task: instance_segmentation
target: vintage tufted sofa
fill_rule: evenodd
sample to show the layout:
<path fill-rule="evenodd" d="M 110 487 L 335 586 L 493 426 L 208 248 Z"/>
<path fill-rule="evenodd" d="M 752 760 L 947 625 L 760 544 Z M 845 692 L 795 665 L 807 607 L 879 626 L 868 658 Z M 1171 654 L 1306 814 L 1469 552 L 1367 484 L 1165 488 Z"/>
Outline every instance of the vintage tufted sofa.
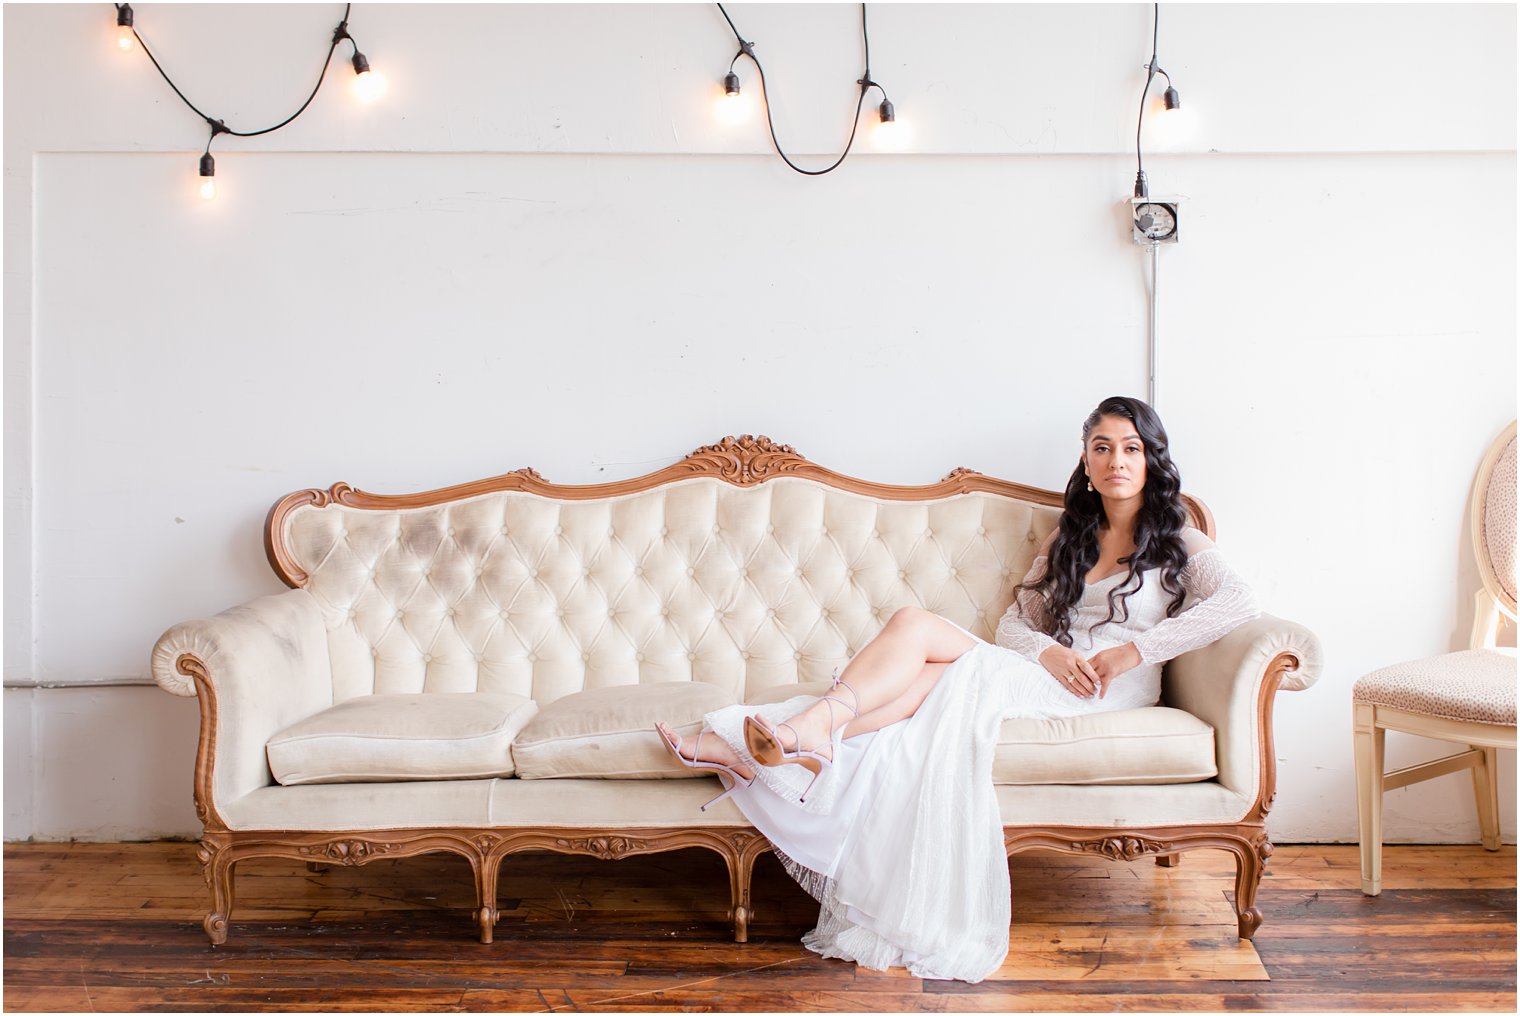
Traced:
<path fill-rule="evenodd" d="M 1056 524 L 1061 496 L 960 469 L 928 486 L 890 486 L 847 477 L 811 463 L 789 447 L 749 435 L 726 438 L 648 476 L 596 486 L 552 485 L 531 469 L 422 494 L 376 495 L 342 484 L 288 494 L 270 509 L 265 528 L 266 555 L 290 590 L 169 628 L 153 648 L 152 673 L 167 692 L 199 696 L 201 720 L 193 798 L 204 829 L 199 852 L 212 902 L 203 926 L 214 944 L 226 941 L 237 861 L 261 855 L 343 865 L 444 850 L 462 855 L 474 868 L 480 941 L 492 941 L 499 867 L 513 851 L 544 849 L 609 858 L 698 846 L 720 853 L 728 867 L 736 940 L 746 941 L 752 865 L 769 846 L 729 800 L 700 812 L 719 784 L 669 764 L 639 707 L 696 731 L 702 711 L 735 701 L 770 702 L 814 692 L 904 605 L 925 606 L 989 640 L 1041 541 Z M 1306 688 L 1319 674 L 1319 643 L 1309 630 L 1265 615 L 1210 646 L 1178 657 L 1165 668 L 1163 706 L 1063 721 L 1007 720 L 994 774 L 1009 854 L 1034 846 L 1169 863 L 1189 848 L 1223 848 L 1236 856 L 1239 935 L 1249 939 L 1262 919 L 1252 904 L 1270 847 L 1265 822 L 1276 790 L 1271 718 L 1277 690 Z M 1213 535 L 1208 509 L 1189 498 L 1195 525 Z M 336 717 L 359 728 L 316 729 Z"/>

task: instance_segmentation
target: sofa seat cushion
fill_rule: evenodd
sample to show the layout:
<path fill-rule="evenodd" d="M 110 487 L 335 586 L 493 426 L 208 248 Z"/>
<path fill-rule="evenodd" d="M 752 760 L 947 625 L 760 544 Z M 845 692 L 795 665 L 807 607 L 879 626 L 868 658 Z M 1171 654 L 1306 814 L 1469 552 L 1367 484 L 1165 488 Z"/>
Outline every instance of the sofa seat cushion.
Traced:
<path fill-rule="evenodd" d="M 271 771 L 281 785 L 382 781 L 472 779 L 513 775 L 514 769 L 511 748 L 514 738 L 539 710 L 534 700 L 516 694 L 464 692 L 366 695 L 352 698 L 288 727 L 271 738 L 265 747 Z"/>
<path fill-rule="evenodd" d="M 1098 713 L 1052 720 L 1010 719 L 1003 721 L 994 755 L 993 781 L 995 785 L 1047 785 L 1052 784 L 1133 785 L 1186 783 L 1212 779 L 1218 774 L 1213 727 L 1189 713 L 1163 706 Z M 818 696 L 830 689 L 829 681 L 776 685 L 748 694 L 746 705 L 776 704 L 798 695 Z"/>
<path fill-rule="evenodd" d="M 704 714 L 734 703 L 732 693 L 712 683 L 679 681 L 598 688 L 566 695 L 544 706 L 519 736 L 512 749 L 518 776 L 525 779 L 584 777 L 623 779 L 674 778 L 712 775 L 711 771 L 685 768 L 671 759 L 654 729 L 655 722 L 665 722 L 683 736 L 700 731 Z"/>
<path fill-rule="evenodd" d="M 994 755 L 993 783 L 1004 785 L 1083 784 L 1120 785 L 1188 783 L 1212 779 L 1217 773 L 1213 727 L 1184 710 L 1158 706 L 1096 713 L 1055 719 L 1008 719 L 1003 722 Z"/>

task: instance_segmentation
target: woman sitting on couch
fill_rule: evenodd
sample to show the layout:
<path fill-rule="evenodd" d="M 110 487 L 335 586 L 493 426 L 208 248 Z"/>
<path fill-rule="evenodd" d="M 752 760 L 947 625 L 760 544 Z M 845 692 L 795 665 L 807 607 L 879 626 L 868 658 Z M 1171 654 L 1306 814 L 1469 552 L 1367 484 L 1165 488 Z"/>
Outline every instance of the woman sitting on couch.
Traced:
<path fill-rule="evenodd" d="M 877 969 L 903 965 L 916 976 L 980 981 L 996 970 L 1007 954 L 1011 905 L 1002 824 L 990 774 L 997 731 L 1008 717 L 1049 718 L 1154 705 L 1160 699 L 1162 663 L 1184 652 L 1211 643 L 1258 614 L 1252 595 L 1204 533 L 1187 526 L 1179 476 L 1158 415 L 1140 399 L 1108 397 L 1083 421 L 1081 457 L 1067 485 L 1060 524 L 1040 550 L 990 644 L 922 607 L 904 607 L 848 663 L 828 693 L 765 706 L 733 705 L 706 715 L 702 734 L 681 740 L 663 723 L 657 727 L 669 750 L 682 765 L 713 770 L 728 780 L 727 795 L 768 839 L 787 870 L 821 905 L 819 924 L 802 941 L 810 950 Z"/>

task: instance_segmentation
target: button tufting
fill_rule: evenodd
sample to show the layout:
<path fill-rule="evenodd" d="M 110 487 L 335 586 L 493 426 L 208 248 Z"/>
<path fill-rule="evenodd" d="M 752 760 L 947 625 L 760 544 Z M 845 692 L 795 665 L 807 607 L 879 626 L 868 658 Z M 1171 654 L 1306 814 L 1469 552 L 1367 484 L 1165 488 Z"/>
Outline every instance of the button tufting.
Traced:
<path fill-rule="evenodd" d="M 556 616 L 563 618 L 566 614 L 565 608 L 559 608 L 556 612 Z"/>
<path fill-rule="evenodd" d="M 484 569 L 483 567 L 477 567 L 475 570 L 475 575 L 478 577 L 483 575 Z"/>
<path fill-rule="evenodd" d="M 561 525 L 556 525 L 553 531 L 555 535 L 563 535 L 563 529 Z"/>
<path fill-rule="evenodd" d="M 499 612 L 500 617 L 505 618 L 509 618 L 509 612 L 504 609 Z"/>
<path fill-rule="evenodd" d="M 906 579 L 906 574 L 905 570 L 899 570 L 898 575 L 899 579 Z"/>
<path fill-rule="evenodd" d="M 607 537 L 616 537 L 616 530 L 610 527 L 607 531 Z"/>
<path fill-rule="evenodd" d="M 741 655 L 743 659 L 748 660 L 752 657 L 749 651 L 742 651 Z"/>
<path fill-rule="evenodd" d="M 539 574 L 539 570 L 536 568 L 530 570 L 530 576 L 536 578 Z"/>
<path fill-rule="evenodd" d="M 348 530 L 345 528 L 340 528 L 338 531 L 338 536 L 341 538 L 346 538 L 348 535 Z"/>
<path fill-rule="evenodd" d="M 802 568 L 798 567 L 795 571 L 795 575 L 798 577 L 802 577 L 804 573 Z"/>
<path fill-rule="evenodd" d="M 1036 542 L 1037 540 L 1036 534 L 1031 530 L 1027 535 L 1028 542 Z"/>
<path fill-rule="evenodd" d="M 452 608 L 448 608 L 446 612 L 448 616 L 455 616 L 456 612 L 455 608 L 450 607 Z"/>
<path fill-rule="evenodd" d="M 794 652 L 794 659 L 799 660 L 802 658 L 802 653 L 799 651 Z"/>
<path fill-rule="evenodd" d="M 589 652 L 582 652 L 582 657 L 583 661 L 589 661 L 590 656 Z"/>
<path fill-rule="evenodd" d="M 451 526 L 447 530 L 447 534 L 451 536 L 455 534 L 455 528 Z"/>
<path fill-rule="evenodd" d="M 537 662 L 538 658 L 537 653 L 530 653 L 527 658 L 529 662 Z"/>
<path fill-rule="evenodd" d="M 616 609 L 608 609 L 608 617 L 616 617 Z"/>
<path fill-rule="evenodd" d="M 985 535 L 986 531 L 985 527 L 978 526 L 976 530 L 978 535 Z"/>
<path fill-rule="evenodd" d="M 372 657 L 378 657 L 378 649 L 372 647 L 371 652 Z"/>
<path fill-rule="evenodd" d="M 667 607 L 662 609 L 661 614 L 666 617 L 670 616 L 670 609 Z"/>
<path fill-rule="evenodd" d="M 694 567 L 689 567 L 686 569 L 686 573 L 689 577 L 694 576 L 695 572 Z"/>
<path fill-rule="evenodd" d="M 870 534 L 871 538 L 876 539 L 881 537 L 880 531 L 876 529 L 873 529 Z"/>
<path fill-rule="evenodd" d="M 501 535 L 509 535 L 509 531 L 507 527 L 503 526 L 500 530 Z"/>
<path fill-rule="evenodd" d="M 952 577 L 958 575 L 958 570 L 953 567 L 949 569 L 949 573 Z"/>
<path fill-rule="evenodd" d="M 641 652 L 636 654 L 636 661 L 643 662 L 646 656 Z"/>
<path fill-rule="evenodd" d="M 659 534 L 662 536 L 667 536 L 669 533 L 668 527 L 662 527 Z"/>
<path fill-rule="evenodd" d="M 767 524 L 766 529 L 766 533 L 775 533 L 775 528 L 774 524 Z"/>
<path fill-rule="evenodd" d="M 425 662 L 431 662 L 432 658 L 431 654 L 424 654 L 423 658 Z"/>
<path fill-rule="evenodd" d="M 715 524 L 712 528 L 712 532 L 715 534 L 720 534 L 722 530 L 720 526 Z"/>
<path fill-rule="evenodd" d="M 767 611 L 767 617 L 776 617 L 776 610 L 773 608 L 769 608 Z"/>
<path fill-rule="evenodd" d="M 696 655 L 694 652 L 690 652 L 687 654 L 689 660 L 693 661 L 696 659 Z"/>
<path fill-rule="evenodd" d="M 1004 567 L 1001 571 L 1001 576 L 1006 577 L 1010 575 L 1010 570 Z"/>

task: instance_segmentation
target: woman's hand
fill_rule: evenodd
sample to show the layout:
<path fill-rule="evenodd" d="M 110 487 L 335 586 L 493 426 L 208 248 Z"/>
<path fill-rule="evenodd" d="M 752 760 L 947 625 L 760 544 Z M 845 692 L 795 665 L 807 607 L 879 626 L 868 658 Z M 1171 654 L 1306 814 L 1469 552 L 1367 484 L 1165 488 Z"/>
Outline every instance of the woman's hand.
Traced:
<path fill-rule="evenodd" d="M 1100 684 L 1098 695 L 1102 698 L 1115 678 L 1139 665 L 1142 661 L 1138 648 L 1132 642 L 1098 652 L 1086 661 L 1098 676 Z"/>
<path fill-rule="evenodd" d="M 1070 692 L 1079 697 L 1090 698 L 1099 691 L 1101 676 L 1091 663 L 1069 647 L 1056 644 L 1043 651 L 1039 657 L 1040 664 Z"/>

